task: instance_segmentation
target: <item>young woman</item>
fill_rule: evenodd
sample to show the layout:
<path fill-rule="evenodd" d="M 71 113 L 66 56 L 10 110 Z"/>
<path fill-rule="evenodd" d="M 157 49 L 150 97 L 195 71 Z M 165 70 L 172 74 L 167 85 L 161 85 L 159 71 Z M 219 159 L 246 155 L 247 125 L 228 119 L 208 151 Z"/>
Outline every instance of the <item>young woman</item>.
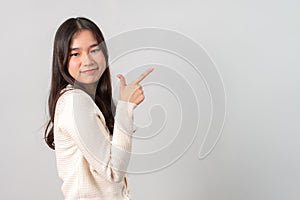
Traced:
<path fill-rule="evenodd" d="M 130 199 L 126 176 L 126 172 L 130 157 L 133 129 L 133 111 L 144 99 L 143 91 L 139 82 L 145 78 L 154 68 L 149 68 L 135 80 L 127 85 L 125 79 L 121 74 L 116 75 L 120 80 L 119 98 L 116 107 L 113 102 L 110 73 L 108 63 L 108 54 L 103 35 L 97 25 L 87 18 L 70 18 L 61 24 L 56 33 L 54 42 L 53 55 L 51 88 L 48 103 L 50 118 L 45 131 L 45 140 L 50 148 L 55 149 L 58 173 L 63 182 L 61 188 L 66 200 L 80 199 L 91 200 L 105 199 L 110 200 Z"/>

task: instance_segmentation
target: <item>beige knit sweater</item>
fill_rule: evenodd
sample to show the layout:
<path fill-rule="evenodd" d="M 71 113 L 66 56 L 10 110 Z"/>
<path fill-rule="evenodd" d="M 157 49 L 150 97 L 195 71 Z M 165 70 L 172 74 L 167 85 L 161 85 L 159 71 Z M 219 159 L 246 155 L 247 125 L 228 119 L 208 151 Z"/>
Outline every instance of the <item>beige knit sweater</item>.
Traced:
<path fill-rule="evenodd" d="M 113 136 L 111 137 L 105 123 L 105 119 L 102 113 L 96 105 L 93 99 L 85 92 L 79 89 L 74 89 L 70 84 L 63 90 L 68 90 L 59 97 L 56 105 L 54 121 L 54 137 L 57 169 L 59 177 L 62 179 L 63 183 L 61 188 L 66 200 L 119 200 L 130 199 L 129 191 L 127 183 L 126 172 L 130 158 L 130 153 L 132 144 L 133 122 L 133 112 L 136 104 L 119 100 L 117 103 Z"/>

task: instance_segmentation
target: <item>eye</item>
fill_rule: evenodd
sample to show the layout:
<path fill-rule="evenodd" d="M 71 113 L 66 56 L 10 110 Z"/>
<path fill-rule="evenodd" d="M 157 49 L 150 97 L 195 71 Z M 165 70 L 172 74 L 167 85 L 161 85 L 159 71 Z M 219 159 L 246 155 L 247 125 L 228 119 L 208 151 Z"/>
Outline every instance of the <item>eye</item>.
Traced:
<path fill-rule="evenodd" d="M 71 52 L 70 57 L 75 57 L 79 56 L 79 53 L 72 53 Z"/>
<path fill-rule="evenodd" d="M 100 48 L 96 48 L 96 49 L 91 50 L 91 53 L 95 53 L 100 51 Z"/>

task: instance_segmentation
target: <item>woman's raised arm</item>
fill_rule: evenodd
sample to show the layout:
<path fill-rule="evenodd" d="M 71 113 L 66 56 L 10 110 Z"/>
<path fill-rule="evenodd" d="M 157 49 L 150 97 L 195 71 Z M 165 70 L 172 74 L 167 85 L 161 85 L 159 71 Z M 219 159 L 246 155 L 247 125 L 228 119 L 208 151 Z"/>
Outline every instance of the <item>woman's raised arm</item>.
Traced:
<path fill-rule="evenodd" d="M 109 140 L 109 133 L 105 123 L 104 117 L 101 112 L 88 94 L 81 90 L 77 89 L 73 89 L 66 92 L 61 96 L 57 102 L 55 126 L 68 133 L 74 141 L 90 165 L 96 172 L 101 174 L 104 178 L 112 182 L 120 182 L 123 178 L 126 172 L 130 158 L 132 142 L 131 138 L 133 131 L 133 114 L 134 108 L 138 105 L 128 102 L 119 100 L 116 107 L 116 112 L 114 129 L 112 141 Z"/>

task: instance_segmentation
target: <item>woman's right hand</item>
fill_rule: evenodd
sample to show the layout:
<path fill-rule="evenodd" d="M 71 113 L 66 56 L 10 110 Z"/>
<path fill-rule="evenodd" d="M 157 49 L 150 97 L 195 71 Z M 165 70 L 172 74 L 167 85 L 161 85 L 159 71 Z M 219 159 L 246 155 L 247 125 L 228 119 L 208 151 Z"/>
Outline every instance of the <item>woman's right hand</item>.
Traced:
<path fill-rule="evenodd" d="M 144 95 L 142 88 L 142 87 L 139 83 L 154 70 L 154 67 L 152 67 L 148 69 L 143 73 L 136 79 L 127 85 L 126 82 L 125 77 L 124 79 L 123 75 L 119 74 L 117 76 L 120 80 L 119 101 L 120 100 L 125 101 L 137 104 L 137 105 L 141 103 L 144 99 L 145 98 Z"/>

